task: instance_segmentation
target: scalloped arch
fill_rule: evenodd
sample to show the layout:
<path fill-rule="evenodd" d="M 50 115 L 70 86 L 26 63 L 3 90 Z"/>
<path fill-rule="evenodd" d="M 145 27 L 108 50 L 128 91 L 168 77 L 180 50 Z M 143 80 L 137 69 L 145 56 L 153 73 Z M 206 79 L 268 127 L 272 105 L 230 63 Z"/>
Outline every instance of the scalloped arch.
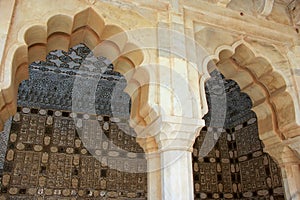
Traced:
<path fill-rule="evenodd" d="M 240 87 L 242 92 L 248 94 L 252 101 L 253 105 L 252 110 L 256 113 L 258 120 L 259 135 L 261 140 L 265 143 L 267 150 L 270 145 L 278 143 L 285 139 L 294 136 L 286 130 L 290 129 L 296 129 L 298 128 L 296 116 L 295 105 L 291 94 L 290 94 L 286 79 L 281 73 L 275 70 L 268 58 L 256 52 L 256 51 L 251 45 L 242 40 L 235 42 L 232 46 L 224 45 L 216 49 L 215 54 L 208 57 L 203 61 L 204 71 L 204 79 L 201 83 L 201 88 L 203 88 L 206 80 L 210 77 L 208 67 L 215 64 L 218 70 L 227 78 L 236 81 Z M 208 109 L 206 104 L 205 110 Z M 202 97 L 206 101 L 206 97 Z"/>
<path fill-rule="evenodd" d="M 142 50 L 137 46 L 128 42 L 128 38 L 125 31 L 121 27 L 114 25 L 106 24 L 102 17 L 92 8 L 88 8 L 76 13 L 72 16 L 65 14 L 59 14 L 52 16 L 43 24 L 26 24 L 20 31 L 18 37 L 20 42 L 9 48 L 1 84 L 0 97 L 0 128 L 2 128 L 6 120 L 16 112 L 16 103 L 18 86 L 21 81 L 28 78 L 28 65 L 34 61 L 39 60 L 44 60 L 47 54 L 51 51 L 59 49 L 66 51 L 70 48 L 80 43 L 84 43 L 93 51 L 95 55 L 100 54 L 105 56 L 110 59 L 115 66 L 115 69 L 125 75 L 127 80 L 131 79 L 133 75 L 131 71 L 141 64 L 144 59 Z M 136 98 L 137 108 L 143 106 L 139 101 L 141 93 L 149 89 L 145 88 L 131 98 Z"/>

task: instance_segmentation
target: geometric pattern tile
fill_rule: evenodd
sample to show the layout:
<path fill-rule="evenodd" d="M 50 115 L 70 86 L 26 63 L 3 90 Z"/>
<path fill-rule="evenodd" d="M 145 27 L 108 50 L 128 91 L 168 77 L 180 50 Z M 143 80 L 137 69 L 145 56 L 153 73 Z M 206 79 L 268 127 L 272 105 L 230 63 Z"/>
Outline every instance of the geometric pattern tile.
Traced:
<path fill-rule="evenodd" d="M 142 149 L 135 141 L 134 137 L 125 133 L 124 124 L 121 119 L 117 120 L 106 116 L 78 115 L 74 118 L 75 113 L 65 111 L 28 108 L 18 108 L 18 113 L 13 117 L 8 148 L 3 172 L 3 176 L 1 192 L 3 197 L 16 200 L 23 199 L 44 199 L 51 200 L 80 199 L 84 200 L 101 199 L 134 199 L 138 200 L 145 199 L 147 186 L 146 163 Z M 77 121 L 82 120 L 82 126 L 78 127 Z M 83 135 L 88 133 L 89 128 L 93 135 Z M 80 131 L 82 135 L 79 137 Z"/>
<path fill-rule="evenodd" d="M 0 131 L 0 174 L 2 174 L 3 167 L 6 153 L 8 140 L 9 134 L 11 127 L 11 119 L 9 119 L 5 124 L 4 129 L 1 133 Z"/>
<path fill-rule="evenodd" d="M 67 52 L 58 50 L 49 53 L 45 62 L 39 61 L 30 65 L 30 79 L 22 82 L 19 87 L 18 98 L 18 113 L 13 117 L 11 129 L 8 123 L 6 134 L 1 134 L 0 145 L 0 164 L 5 155 L 0 198 L 21 200 L 26 199 L 68 200 L 73 199 L 146 199 L 147 193 L 146 161 L 142 149 L 135 141 L 135 132 L 129 127 L 130 97 L 122 91 L 126 85 L 126 80 L 120 74 L 113 71 L 113 67 L 109 60 L 103 57 L 94 57 L 89 49 L 85 45 L 81 44 L 72 48 Z M 280 170 L 274 161 L 262 151 L 262 146 L 257 133 L 257 124 L 254 112 L 249 109 L 253 106 L 250 99 L 246 94 L 240 92 L 238 84 L 231 80 L 225 80 L 224 76 L 215 70 L 205 85 L 209 111 L 204 118 L 208 128 L 203 128 L 194 145 L 193 158 L 193 166 L 195 199 L 284 199 Z M 78 91 L 74 89 L 74 83 L 79 80 Z M 79 108 L 75 113 L 70 111 L 75 107 Z M 73 94 L 78 97 L 75 102 Z M 5 143 L 9 137 L 8 145 Z M 89 86 L 95 83 L 95 87 Z"/>
<path fill-rule="evenodd" d="M 257 123 L 256 118 L 251 118 L 247 121 L 231 129 L 203 128 L 194 145 L 193 160 L 195 199 L 280 199 L 284 200 L 284 190 L 282 185 L 282 181 L 280 169 L 268 154 L 264 153 L 261 142 L 258 137 Z M 211 149 L 211 144 L 215 144 L 211 150 L 207 155 L 201 154 L 201 149 Z M 212 140 L 209 142 L 203 142 L 206 140 Z M 218 135 L 220 137 L 211 137 Z"/>
<path fill-rule="evenodd" d="M 147 186 L 146 167 L 146 162 L 142 148 L 135 141 L 135 133 L 128 123 L 130 107 L 130 97 L 122 91 L 126 85 L 126 80 L 118 73 L 113 71 L 113 67 L 109 60 L 103 57 L 95 57 L 85 45 L 81 44 L 72 48 L 67 52 L 59 50 L 49 53 L 45 62 L 41 61 L 32 63 L 29 68 L 30 78 L 21 83 L 18 92 L 18 110 L 12 121 L 8 146 L 6 153 L 0 197 L 7 199 L 46 199 L 50 200 L 65 199 L 145 199 Z M 91 87 L 91 83 L 95 84 L 95 87 Z M 76 82 L 77 88 L 73 89 Z M 75 112 L 70 112 L 76 107 Z"/>

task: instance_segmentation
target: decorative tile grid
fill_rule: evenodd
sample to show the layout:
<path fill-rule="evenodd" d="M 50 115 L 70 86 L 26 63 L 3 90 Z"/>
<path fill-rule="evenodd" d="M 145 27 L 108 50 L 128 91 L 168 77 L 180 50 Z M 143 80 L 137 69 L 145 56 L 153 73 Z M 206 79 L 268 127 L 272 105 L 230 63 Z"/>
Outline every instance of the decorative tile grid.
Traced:
<path fill-rule="evenodd" d="M 120 119 L 103 116 L 84 115 L 72 113 L 65 111 L 38 109 L 19 108 L 17 113 L 13 118 L 7 153 L 4 168 L 1 192 L 3 197 L 7 199 L 45 199 L 49 200 L 56 199 L 135 199 L 137 200 L 146 199 L 146 189 L 147 185 L 146 168 L 146 161 L 141 148 L 135 141 L 134 137 L 125 133 L 123 130 L 133 131 L 126 122 Z M 78 127 L 79 120 L 81 125 Z M 89 146 L 89 152 L 86 146 Z M 80 131 L 82 135 L 79 137 Z M 92 135 L 84 135 L 88 133 Z"/>
<path fill-rule="evenodd" d="M 199 136 L 196 140 L 193 153 L 194 187 L 195 199 L 244 199 L 279 200 L 284 199 L 284 191 L 281 180 L 282 181 L 280 169 L 268 154 L 264 153 L 261 142 L 258 137 L 258 131 L 256 118 L 251 118 L 246 122 L 231 129 L 223 129 L 203 128 Z M 217 143 L 208 154 L 203 157 L 199 156 L 199 151 L 202 145 L 206 145 L 202 148 L 209 148 L 213 143 Z M 221 136 L 216 142 L 217 135 Z M 205 139 L 209 141 L 204 142 Z"/>
<path fill-rule="evenodd" d="M 128 119 L 129 113 L 130 100 L 127 94 L 120 92 L 126 85 L 125 81 L 119 74 L 112 71 L 112 66 L 109 61 L 104 58 L 96 58 L 90 55 L 90 50 L 84 45 L 78 45 L 67 52 L 59 51 L 51 52 L 47 57 L 47 61 L 33 63 L 30 67 L 30 80 L 22 83 L 19 89 L 19 95 L 18 104 L 22 106 L 33 107 L 39 107 L 51 109 L 66 110 L 70 110 L 72 105 L 72 89 L 75 78 L 92 79 L 98 80 L 96 96 L 96 114 L 112 115 L 112 107 L 114 110 L 114 114 Z M 240 92 L 238 85 L 233 81 L 227 80 L 221 75 L 221 81 L 217 76 L 217 72 L 212 72 L 212 78 L 206 83 L 206 93 L 209 107 L 214 106 L 222 106 L 222 102 L 226 99 L 225 122 L 223 120 L 224 116 L 221 112 L 213 113 L 214 121 L 211 121 L 212 112 L 210 111 L 205 117 L 206 123 L 209 127 L 221 124 L 224 128 L 232 127 L 245 121 L 250 118 L 256 115 L 249 110 L 251 107 L 251 101 L 248 96 Z M 212 179 L 212 186 L 207 185 L 207 190 L 217 191 L 220 187 L 226 192 L 236 190 L 235 185 L 226 184 L 222 186 L 216 184 L 220 178 L 220 174 L 215 177 L 215 172 L 211 169 L 212 176 L 206 174 L 206 179 L 201 178 L 202 184 L 207 180 Z M 226 160 L 223 164 L 214 164 L 219 171 L 221 169 L 224 182 L 230 183 L 229 165 Z M 78 107 L 82 107 L 84 111 L 93 112 L 84 102 L 91 102 L 91 100 L 85 98 L 90 95 L 85 95 L 75 103 L 79 103 Z M 215 158 L 211 157 L 203 163 L 202 174 L 211 168 L 211 164 L 205 164 L 208 160 L 213 163 Z M 54 144 L 60 141 L 64 137 L 59 134 L 54 134 Z M 228 150 L 225 145 L 221 145 L 223 148 L 221 152 L 221 157 L 226 157 Z M 114 94 L 119 94 L 112 99 L 116 101 L 112 106 L 111 97 L 116 88 L 120 90 Z M 11 199 L 26 199 L 28 198 L 12 194 Z M 199 185 L 195 183 L 195 189 L 199 190 Z M 273 171 L 277 168 L 275 163 L 273 163 Z M 194 164 L 195 169 L 199 169 L 199 165 Z M 49 195 L 48 199 L 57 199 L 57 197 L 50 197 Z M 201 193 L 202 197 L 206 197 L 204 193 Z M 53 193 L 62 193 L 58 190 Z M 60 151 L 65 151 L 61 146 Z M 216 158 L 216 163 L 220 158 Z M 219 111 L 224 108 L 216 109 Z M 65 157 L 64 160 L 70 160 Z M 19 191 L 23 193 L 24 189 Z M 42 193 L 43 189 L 38 192 Z M 88 93 L 94 91 L 86 91 Z M 213 194 L 215 198 L 218 196 Z M 119 137 L 123 134 L 118 134 Z M 123 148 L 128 148 L 127 145 Z M 104 147 L 108 145 L 104 144 Z"/>
<path fill-rule="evenodd" d="M 11 127 L 11 119 L 9 119 L 5 124 L 4 129 L 1 133 L 0 131 L 0 175 L 2 171 L 5 158 L 5 157 L 7 146 L 9 134 Z"/>
<path fill-rule="evenodd" d="M 1 189 L 2 177 L 3 170 L 5 158 L 7 147 L 8 139 L 11 127 L 11 119 L 9 119 L 5 124 L 4 129 L 1 133 L 0 131 L 0 187 Z"/>
<path fill-rule="evenodd" d="M 47 57 L 46 62 L 36 62 L 30 65 L 30 79 L 22 82 L 19 88 L 18 97 L 18 105 L 24 108 L 18 108 L 18 113 L 14 118 L 11 130 L 10 141 L 4 168 L 3 185 L 1 190 L 2 196 L 8 199 L 123 199 L 146 199 L 146 161 L 143 156 L 143 151 L 135 141 L 134 132 L 129 126 L 127 121 L 129 117 L 130 103 L 130 97 L 122 91 L 126 85 L 125 79 L 118 73 L 114 72 L 110 61 L 102 57 L 95 58 L 85 45 L 80 44 L 66 52 L 58 50 L 50 53 Z M 74 106 L 78 108 L 72 116 L 76 116 L 76 120 L 70 118 L 70 111 Z M 74 83 L 79 80 L 77 90 L 73 89 Z M 77 95 L 77 100 L 73 101 L 73 95 Z M 95 84 L 94 88 L 89 87 L 91 83 Z M 94 92 L 95 99 L 90 98 Z"/>
<path fill-rule="evenodd" d="M 121 75 L 112 71 L 113 67 L 109 61 L 102 57 L 97 58 L 93 56 L 90 50 L 85 45 L 81 44 L 72 48 L 67 52 L 58 50 L 50 53 L 47 57 L 46 62 L 35 62 L 30 67 L 30 79 L 21 83 L 19 91 L 18 105 L 22 106 L 64 110 L 70 110 L 75 107 L 79 108 L 76 112 L 83 112 L 94 113 L 102 115 L 112 115 L 129 119 L 130 105 L 130 97 L 122 91 L 126 86 L 126 81 Z M 215 71 L 211 75 L 212 78 L 206 83 L 206 94 L 210 111 L 204 118 L 208 127 L 222 127 L 227 128 L 243 122 L 250 116 L 256 116 L 250 111 L 251 105 L 251 101 L 248 96 L 240 92 L 238 85 L 233 80 L 225 80 L 224 76 Z M 80 88 L 84 88 L 79 92 L 74 87 L 74 82 L 78 80 L 82 84 Z M 93 87 L 88 87 L 96 81 L 98 81 L 96 91 L 93 91 Z M 72 94 L 76 96 L 76 101 L 73 101 Z M 212 111 L 211 107 L 214 107 L 217 112 Z M 95 94 L 95 100 L 91 97 Z M 225 111 L 223 104 L 226 103 Z"/>

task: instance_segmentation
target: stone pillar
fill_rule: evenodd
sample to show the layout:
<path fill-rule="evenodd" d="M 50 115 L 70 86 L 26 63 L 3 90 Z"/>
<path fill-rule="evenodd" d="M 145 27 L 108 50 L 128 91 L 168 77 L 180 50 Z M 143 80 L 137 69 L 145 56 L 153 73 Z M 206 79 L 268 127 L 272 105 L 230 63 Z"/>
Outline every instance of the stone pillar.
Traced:
<path fill-rule="evenodd" d="M 150 74 L 149 89 L 147 98 L 140 97 L 141 100 L 147 99 L 149 106 L 140 106 L 140 116 L 132 118 L 131 125 L 135 130 L 137 134 L 137 141 L 143 140 L 144 144 L 140 143 L 146 152 L 148 167 L 151 170 L 158 167 L 158 171 L 148 171 L 148 199 L 153 199 L 174 200 L 179 199 L 190 200 L 194 199 L 193 185 L 192 162 L 191 152 L 195 139 L 198 134 L 198 128 L 202 128 L 205 124 L 202 118 L 205 113 L 206 102 L 203 101 L 205 96 L 204 85 L 200 85 L 199 82 L 203 83 L 202 72 L 198 65 L 201 61 L 195 53 L 201 50 L 196 48 L 195 40 L 190 39 L 194 37 L 193 24 L 186 27 L 182 12 L 184 8 L 175 1 L 170 1 L 170 13 L 158 15 L 159 22 L 157 32 L 157 58 L 155 66 L 142 66 Z M 156 151 L 149 152 L 145 146 L 152 141 L 148 138 L 154 138 L 157 147 Z M 133 77 L 143 77 L 140 74 Z M 159 176 L 159 184 L 157 177 Z M 159 191 L 160 195 L 156 192 Z"/>
<path fill-rule="evenodd" d="M 144 150 L 146 154 L 147 166 L 147 196 L 148 194 L 147 199 L 150 200 L 156 200 L 161 199 L 161 182 L 160 165 L 161 167 L 160 159 L 160 155 L 158 152 L 157 145 L 154 137 L 149 137 L 147 138 L 137 138 L 137 141 Z"/>
<path fill-rule="evenodd" d="M 190 200 L 194 199 L 193 177 L 192 164 L 192 155 L 193 145 L 195 140 L 199 133 L 198 130 L 200 124 L 188 124 L 187 125 L 188 121 L 181 121 L 181 124 L 177 124 L 173 122 L 169 122 L 165 123 L 163 128 L 157 136 L 156 138 L 161 156 L 161 175 L 162 195 L 162 199 L 167 200 L 181 199 Z M 201 126 L 202 128 L 204 124 L 203 123 Z"/>
<path fill-rule="evenodd" d="M 300 198 L 300 165 L 295 163 L 296 164 L 286 164 L 281 168 L 283 181 L 285 192 L 285 196 L 287 200 L 299 200 Z"/>
<path fill-rule="evenodd" d="M 147 189 L 148 195 L 148 199 L 151 200 L 161 199 L 161 181 L 160 162 L 160 154 L 156 153 L 158 152 L 154 152 L 152 153 L 146 154 L 147 164 L 147 177 L 148 191 Z"/>
<path fill-rule="evenodd" d="M 291 200 L 299 200 L 300 198 L 300 136 L 295 137 L 287 139 L 284 143 L 288 146 L 284 152 L 283 156 L 282 173 L 285 190 L 286 195 L 286 199 Z"/>
<path fill-rule="evenodd" d="M 162 178 L 161 182 L 162 188 L 162 199 L 167 200 L 183 199 L 190 200 L 194 199 L 193 179 L 192 164 L 191 152 L 186 150 L 166 150 L 161 152 L 161 161 L 162 165 L 161 174 Z"/>
<path fill-rule="evenodd" d="M 295 139 L 290 139 L 275 143 L 267 148 L 264 149 L 275 160 L 279 165 L 281 167 L 282 179 L 285 192 L 285 198 L 288 200 L 299 200 L 300 198 L 300 158 L 298 157 L 297 150 L 294 149 L 300 145 L 298 140 L 297 138 Z"/>
<path fill-rule="evenodd" d="M 188 118 L 185 119 L 177 117 L 168 117 L 168 120 L 164 120 L 160 118 L 156 120 L 143 130 L 138 133 L 138 137 L 143 135 L 147 139 L 142 139 L 138 138 L 137 140 L 146 151 L 147 152 L 148 169 L 151 171 L 148 171 L 148 199 L 179 200 L 183 199 L 186 200 L 190 200 L 194 199 L 193 182 L 192 159 L 192 151 L 194 142 L 199 133 L 199 129 L 204 126 L 204 121 Z M 157 151 L 152 151 L 156 148 L 148 148 L 151 146 L 153 147 L 154 140 L 157 145 Z M 156 192 L 161 191 L 160 195 Z M 150 149 L 152 150 L 149 155 Z M 160 183 L 157 183 L 159 179 Z"/>
<path fill-rule="evenodd" d="M 0 11 L 1 15 L 0 26 L 0 64 L 2 69 L 1 72 L 1 77 L 5 74 L 4 70 L 5 56 L 5 50 L 9 48 L 8 47 L 13 45 L 8 45 L 8 39 L 11 34 L 10 33 L 10 29 L 13 23 L 13 18 L 15 10 L 16 2 L 17 1 L 13 0 L 11 1 L 0 1 Z M 4 108 L 6 97 L 5 98 L 4 88 L 0 88 L 0 107 L 1 105 L 0 114 L 0 130 L 2 131 L 7 121 L 12 114 L 5 108 Z M 2 82 L 1 80 L 1 84 L 2 86 Z M 11 101 L 10 104 L 12 103 Z"/>
<path fill-rule="evenodd" d="M 0 63 L 4 63 L 4 61 L 2 59 L 4 55 L 5 46 L 9 35 L 9 29 L 11 25 L 13 17 L 15 6 L 16 1 L 14 0 L 10 1 L 0 1 L 0 10 L 1 14 L 0 27 Z"/>

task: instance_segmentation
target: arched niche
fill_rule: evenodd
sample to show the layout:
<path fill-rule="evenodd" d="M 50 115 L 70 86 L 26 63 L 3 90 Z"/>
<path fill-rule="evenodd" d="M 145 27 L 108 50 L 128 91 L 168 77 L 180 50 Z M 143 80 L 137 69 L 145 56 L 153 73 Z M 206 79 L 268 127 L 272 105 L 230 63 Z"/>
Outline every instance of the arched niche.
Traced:
<path fill-rule="evenodd" d="M 136 91 L 129 94 L 132 100 L 132 107 L 137 108 L 131 114 L 131 118 L 139 122 L 142 118 L 139 113 L 139 108 L 144 107 L 147 101 L 139 101 L 142 99 L 141 94 L 147 93 L 148 89 L 147 86 L 140 87 L 140 80 L 136 80 L 133 76 L 137 68 L 144 61 L 144 54 L 138 46 L 129 42 L 128 37 L 123 29 L 119 26 L 111 24 L 106 24 L 103 18 L 92 8 L 87 8 L 72 15 L 60 13 L 49 17 L 46 22 L 42 21 L 38 24 L 25 25 L 19 34 L 19 40 L 23 42 L 14 43 L 9 49 L 6 56 L 0 93 L 0 128 L 2 129 L 6 120 L 16 112 L 16 105 L 18 86 L 22 80 L 28 79 L 28 65 L 34 61 L 39 60 L 45 60 L 47 54 L 53 50 L 62 50 L 66 51 L 70 48 L 78 44 L 83 43 L 92 50 L 95 56 L 103 56 L 109 59 L 114 64 L 114 70 L 119 72 L 124 75 L 128 83 L 126 91 Z M 147 80 L 147 74 L 143 72 L 144 80 Z"/>
<path fill-rule="evenodd" d="M 209 77 L 209 68 L 215 67 L 224 75 L 226 79 L 231 79 L 237 82 L 242 92 L 248 94 L 252 101 L 252 109 L 257 115 L 259 136 L 265 146 L 264 150 L 270 154 L 277 162 L 282 163 L 283 159 L 284 149 L 289 148 L 284 144 L 284 140 L 294 137 L 298 134 L 294 131 L 299 129 L 297 117 L 297 105 L 294 101 L 293 95 L 290 91 L 290 86 L 285 76 L 273 67 L 268 58 L 256 52 L 255 49 L 251 45 L 244 41 L 239 41 L 230 46 L 226 45 L 217 48 L 214 55 L 209 56 L 203 63 L 204 69 L 204 78 L 201 82 L 202 85 Z M 203 108 L 208 112 L 207 111 L 207 107 Z"/>

